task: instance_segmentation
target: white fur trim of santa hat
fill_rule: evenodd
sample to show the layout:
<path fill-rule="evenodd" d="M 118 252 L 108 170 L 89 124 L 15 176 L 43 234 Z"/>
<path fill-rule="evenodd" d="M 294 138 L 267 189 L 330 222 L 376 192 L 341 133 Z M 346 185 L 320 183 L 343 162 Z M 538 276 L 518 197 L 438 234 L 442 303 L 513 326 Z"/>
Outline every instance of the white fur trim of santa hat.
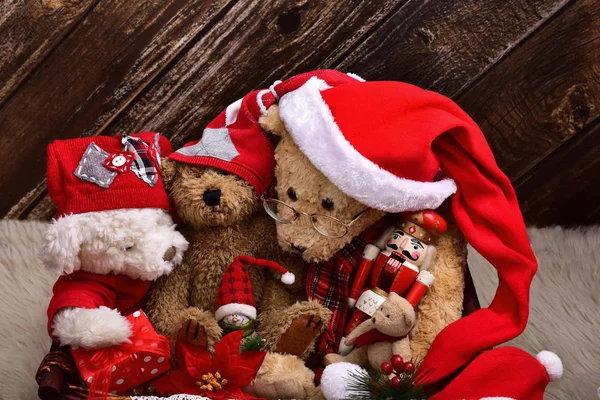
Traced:
<path fill-rule="evenodd" d="M 224 318 L 229 315 L 236 314 L 240 314 L 244 315 L 253 320 L 255 320 L 257 316 L 256 308 L 247 304 L 235 303 L 228 303 L 230 304 L 225 304 L 217 309 L 215 313 L 215 320 L 220 321 Z"/>
<path fill-rule="evenodd" d="M 423 182 L 402 178 L 382 168 L 358 152 L 345 137 L 336 122 L 329 107 L 319 92 L 331 88 L 324 81 L 313 76 L 301 87 L 282 96 L 279 105 L 279 112 L 287 130 L 294 141 L 315 167 L 319 170 L 341 190 L 358 201 L 368 206 L 382 211 L 391 212 L 413 211 L 438 208 L 445 199 L 456 192 L 456 184 L 452 179 L 446 178 L 436 182 Z M 367 186 L 371 190 L 364 190 Z"/>
<path fill-rule="evenodd" d="M 536 359 L 543 365 L 551 381 L 555 381 L 561 378 L 563 374 L 563 365 L 561 360 L 555 353 L 548 351 L 542 351 L 536 355 Z"/>

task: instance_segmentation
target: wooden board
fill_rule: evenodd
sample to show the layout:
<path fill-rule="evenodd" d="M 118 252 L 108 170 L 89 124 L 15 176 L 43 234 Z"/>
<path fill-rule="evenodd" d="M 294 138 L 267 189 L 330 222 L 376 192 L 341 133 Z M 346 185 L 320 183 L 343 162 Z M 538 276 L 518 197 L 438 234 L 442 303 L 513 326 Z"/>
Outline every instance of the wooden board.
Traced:
<path fill-rule="evenodd" d="M 0 1 L 0 83 L 0 107 L 7 98 L 71 30 L 99 0 L 82 0 L 74 1 L 52 0 L 30 1 Z"/>
<path fill-rule="evenodd" d="M 111 134 L 147 129 L 158 130 L 171 137 L 176 147 L 197 136 L 205 125 L 228 104 L 256 87 L 264 87 L 276 79 L 309 69 L 333 67 L 347 54 L 352 62 L 360 60 L 360 65 L 342 62 L 339 68 L 365 75 L 362 65 L 375 65 L 391 58 L 399 71 L 409 69 L 415 44 L 410 41 L 414 31 L 421 31 L 430 25 L 439 23 L 440 15 L 456 24 L 459 17 L 464 24 L 477 25 L 484 10 L 488 15 L 521 13 L 523 24 L 511 24 L 502 31 L 503 43 L 498 44 L 498 37 L 492 36 L 479 40 L 477 49 L 473 48 L 468 52 L 485 51 L 489 52 L 480 60 L 487 60 L 488 64 L 481 62 L 471 69 L 457 68 L 449 82 L 474 80 L 503 54 L 507 48 L 529 34 L 532 25 L 538 25 L 567 2 L 546 0 L 535 7 L 523 9 L 519 2 L 509 2 L 501 9 L 489 0 L 483 8 L 471 7 L 453 9 L 450 1 L 430 2 L 424 7 L 421 1 L 390 3 L 383 8 L 378 4 L 368 2 L 346 3 L 349 8 L 334 13 L 329 10 L 336 5 L 330 2 L 303 3 L 290 8 L 289 2 L 279 1 L 266 6 L 260 1 L 239 3 L 169 71 L 110 128 Z M 422 84 L 429 76 L 436 75 L 436 80 L 446 83 L 447 66 L 441 63 L 438 69 L 423 67 L 432 64 L 441 56 L 433 51 L 418 69 L 421 73 L 417 83 Z M 43 217 L 53 209 L 46 198 L 30 212 L 33 218 Z M 466 36 L 446 50 L 449 59 L 462 52 L 469 42 Z M 408 26 L 404 40 L 386 30 L 390 27 Z M 382 37 L 395 37 L 393 46 L 380 54 Z M 439 35 L 443 38 L 455 29 L 453 23 L 444 23 L 446 31 L 440 30 Z M 505 19 L 491 17 L 486 20 L 501 27 L 506 25 Z M 298 48 L 298 43 L 322 43 L 318 46 Z M 375 79 L 403 79 L 403 76 L 374 76 Z M 256 20 L 255 15 L 263 15 L 262 23 Z M 395 58 L 394 54 L 401 54 L 400 60 Z M 491 30 L 496 25 L 487 25 Z"/>
<path fill-rule="evenodd" d="M 330 2 L 312 2 L 299 12 L 303 18 L 298 30 L 290 37 L 261 36 L 262 25 L 254 22 L 254 26 L 247 27 L 248 13 L 263 15 L 268 28 L 276 26 L 286 7 L 286 2 L 273 2 L 267 10 L 259 2 L 245 3 L 237 15 L 237 7 L 171 71 L 114 126 L 113 132 L 129 131 L 141 122 L 144 129 L 158 129 L 173 138 L 175 147 L 198 135 L 204 125 L 228 104 L 254 88 L 266 86 L 275 80 L 298 72 L 316 68 L 338 67 L 374 79 L 404 79 L 388 70 L 372 74 L 372 65 L 392 64 L 395 71 L 403 71 L 413 68 L 418 74 L 417 83 L 422 84 L 432 75 L 439 82 L 470 82 L 497 60 L 509 48 L 569 1 L 565 0 L 536 1 L 536 7 L 523 8 L 520 1 L 507 2 L 499 9 L 497 1 L 485 1 L 485 7 L 475 7 L 475 2 L 468 2 L 463 8 L 451 9 L 452 1 L 439 1 L 435 2 L 409 1 L 385 19 L 380 12 L 381 27 L 374 20 L 361 30 L 372 36 L 362 42 L 353 37 L 339 47 L 331 35 L 341 35 L 357 29 L 350 17 L 363 11 L 369 2 L 343 2 L 350 10 L 337 8 Z M 419 53 L 420 48 L 410 41 L 414 31 L 420 31 L 431 25 L 440 23 L 441 14 L 444 19 L 439 31 L 440 38 L 450 35 L 455 28 L 453 24 L 461 22 L 477 25 L 482 13 L 489 15 L 487 30 L 502 26 L 501 37 L 493 36 L 483 38 L 466 53 L 485 51 L 479 63 L 470 63 L 471 70 L 455 67 L 455 73 L 449 73 L 446 65 L 435 68 L 434 61 L 441 57 L 439 53 L 433 53 L 421 60 L 421 64 L 416 68 L 410 58 L 411 53 Z M 468 37 L 457 37 L 453 47 L 446 47 L 447 59 L 453 58 L 469 45 Z M 520 15 L 522 23 L 507 24 L 505 19 L 492 17 L 502 13 L 510 15 Z M 242 34 L 227 26 L 234 21 L 245 29 Z M 319 45 L 296 49 L 297 43 L 319 43 Z M 388 48 L 381 44 L 388 37 L 394 37 Z M 345 16 L 342 31 L 339 27 L 340 16 Z M 231 43 L 232 48 L 223 47 L 221 42 Z M 337 9 L 336 13 L 329 13 L 329 6 Z M 408 37 L 400 38 L 396 28 Z M 217 38 L 217 46 L 207 47 Z M 348 54 L 348 62 L 339 60 Z M 204 75 L 200 78 L 196 77 L 204 68 Z"/>
<path fill-rule="evenodd" d="M 356 73 L 368 80 L 396 80 L 408 82 L 452 97 L 483 74 L 532 32 L 567 4 L 571 0 L 462 0 L 437 0 L 433 1 L 411 0 L 383 24 L 371 37 L 341 60 L 333 64 L 340 69 Z"/>
<path fill-rule="evenodd" d="M 238 2 L 233 9 L 229 10 L 207 34 L 194 39 L 195 44 L 188 54 L 177 59 L 177 64 L 162 77 L 152 90 L 145 89 L 142 97 L 128 113 L 131 117 L 106 132 L 104 128 L 132 101 L 119 103 L 120 109 L 113 108 L 102 114 L 107 116 L 105 121 L 93 122 L 97 115 L 88 111 L 81 116 L 87 126 L 99 126 L 96 130 L 106 133 L 136 132 L 150 127 L 171 136 L 178 134 L 171 125 L 180 124 L 188 136 L 193 135 L 236 96 L 236 90 L 240 96 L 255 87 L 274 80 L 281 74 L 287 75 L 304 70 L 314 68 L 320 59 L 335 49 L 350 45 L 388 13 L 394 11 L 397 1 L 377 2 L 347 2 L 345 7 L 326 1 L 312 2 L 300 1 L 292 3 L 285 1 L 266 3 L 262 1 Z M 34 218 L 47 218 L 53 213 L 50 201 L 45 196 L 41 167 L 25 176 L 33 189 L 8 214 L 9 218 L 30 216 Z M 128 77 L 120 77 L 122 86 L 129 87 Z M 322 43 L 318 46 L 306 46 L 305 43 Z M 78 135 L 71 122 L 71 134 Z M 14 203 L 16 199 L 11 198 L 4 201 Z M 257 68 L 257 63 L 261 63 L 265 68 Z M 4 185 L 0 175 L 0 188 Z M 115 78 L 105 77 L 114 83 Z M 115 13 L 114 18 L 123 18 Z M 159 44 L 149 43 L 154 48 Z M 3 205 L 0 199 L 0 213 Z M 263 15 L 259 20 L 255 15 Z M 0 123 L 3 116 L 0 110 Z"/>
<path fill-rule="evenodd" d="M 45 146 L 53 139 L 62 139 L 101 133 L 108 122 L 124 107 L 142 93 L 143 89 L 192 41 L 196 38 L 229 3 L 225 0 L 210 2 L 189 2 L 184 0 L 131 2 L 116 0 L 105 0 L 100 3 L 46 59 L 0 110 L 0 125 L 7 134 L 0 137 L 0 155 L 5 163 L 0 174 L 0 187 L 4 195 L 0 198 L 0 214 L 4 215 L 28 191 L 37 187 L 36 192 L 28 196 L 9 216 L 16 217 L 43 192 L 44 186 L 40 184 L 45 174 Z"/>
<path fill-rule="evenodd" d="M 323 0 L 291 2 L 287 0 L 264 1 L 253 0 L 240 2 L 162 78 L 160 82 L 125 113 L 110 131 L 114 133 L 143 129 L 157 130 L 170 137 L 175 148 L 200 134 L 204 126 L 228 105 L 256 88 L 267 87 L 277 79 L 283 79 L 294 74 L 317 68 L 323 59 L 331 54 L 350 47 L 389 13 L 405 2 L 395 0 L 371 2 L 357 0 L 338 2 Z"/>
<path fill-rule="evenodd" d="M 459 97 L 458 102 L 480 125 L 488 140 L 499 165 L 513 181 L 523 176 L 541 160 L 550 154 L 567 140 L 585 129 L 586 125 L 600 115 L 600 8 L 596 0 L 579 0 L 548 23 L 535 35 L 519 47 Z"/>
<path fill-rule="evenodd" d="M 0 136 L 0 156 L 6 162 L 0 174 L 0 211 L 2 215 L 19 200 L 7 217 L 49 218 L 54 208 L 44 192 L 45 146 L 51 139 L 103 134 L 128 133 L 148 129 L 159 130 L 173 139 L 175 148 L 198 135 L 204 126 L 228 104 L 252 90 L 299 72 L 320 68 L 335 68 L 359 74 L 368 79 L 402 79 L 453 97 L 481 124 L 499 163 L 515 183 L 527 222 L 549 224 L 557 221 L 600 222 L 600 209 L 590 188 L 598 171 L 600 145 L 597 140 L 600 89 L 598 0 L 457 0 L 385 0 L 373 1 L 277 0 L 269 2 L 253 0 L 207 2 L 179 0 L 136 2 L 113 0 L 63 0 L 16 1 L 10 2 L 26 21 L 42 21 L 30 40 L 4 2 L 0 6 L 0 34 L 20 32 L 25 65 L 14 64 L 12 73 L 0 76 L 3 87 L 11 93 L 2 108 L 0 91 L 0 123 L 5 133 Z M 77 10 L 72 20 L 60 15 L 29 16 L 21 10 L 60 5 Z M 58 26 L 44 43 L 43 21 L 52 21 Z M 12 52 L 0 52 L 0 66 L 13 64 Z M 577 211 L 568 213 L 571 204 L 578 204 Z M 569 180 L 569 190 L 561 190 Z"/>
<path fill-rule="evenodd" d="M 537 165 L 526 175 L 515 184 L 515 188 L 521 203 L 524 216 L 527 223 L 541 226 L 555 224 L 569 226 L 591 224 L 600 222 L 600 192 L 598 188 L 600 172 L 600 119 L 597 119 L 587 130 L 569 140 L 549 157 Z"/>

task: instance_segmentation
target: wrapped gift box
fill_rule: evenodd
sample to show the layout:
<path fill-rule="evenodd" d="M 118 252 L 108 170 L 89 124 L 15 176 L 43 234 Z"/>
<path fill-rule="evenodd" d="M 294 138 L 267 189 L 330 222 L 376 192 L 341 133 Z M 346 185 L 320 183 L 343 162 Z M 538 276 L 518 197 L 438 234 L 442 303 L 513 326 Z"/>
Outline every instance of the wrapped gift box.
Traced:
<path fill-rule="evenodd" d="M 118 394 L 123 394 L 141 385 L 154 379 L 170 369 L 170 347 L 168 338 L 157 334 L 144 312 L 139 310 L 126 317 L 131 322 L 133 335 L 130 337 L 131 343 L 114 346 L 98 350 L 86 350 L 81 348 L 71 347 L 71 353 L 82 378 L 91 389 Z"/>

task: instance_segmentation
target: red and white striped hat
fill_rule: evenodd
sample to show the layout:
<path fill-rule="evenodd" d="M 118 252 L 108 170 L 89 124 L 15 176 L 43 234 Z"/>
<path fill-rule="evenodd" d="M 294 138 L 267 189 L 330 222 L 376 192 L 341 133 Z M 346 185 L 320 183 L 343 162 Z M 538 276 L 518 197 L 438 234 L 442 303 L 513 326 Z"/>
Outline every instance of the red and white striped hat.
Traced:
<path fill-rule="evenodd" d="M 491 150 L 478 126 L 460 107 L 447 97 L 406 83 L 388 81 L 367 82 L 352 78 L 344 84 L 331 85 L 323 74 L 310 78 L 300 87 L 281 96 L 279 103 L 280 115 L 290 136 L 315 167 L 347 195 L 372 208 L 393 213 L 437 208 L 447 198 L 452 196 L 452 210 L 458 226 L 470 244 L 496 268 L 500 277 L 496 296 L 489 308 L 479 310 L 449 325 L 437 336 L 419 370 L 432 381 L 438 381 L 455 372 L 470 361 L 476 354 L 513 338 L 525 329 L 529 310 L 529 288 L 537 267 L 514 190 L 509 180 L 497 165 Z"/>
<path fill-rule="evenodd" d="M 281 281 L 285 284 L 293 284 L 295 280 L 295 276 L 285 268 L 277 263 L 268 260 L 258 259 L 253 257 L 240 255 L 236 257 L 232 264 L 226 269 L 223 275 L 217 295 L 215 318 L 220 321 L 228 315 L 235 314 L 241 314 L 255 320 L 257 316 L 250 279 L 247 271 L 243 264 L 250 264 L 271 269 L 281 273 Z"/>

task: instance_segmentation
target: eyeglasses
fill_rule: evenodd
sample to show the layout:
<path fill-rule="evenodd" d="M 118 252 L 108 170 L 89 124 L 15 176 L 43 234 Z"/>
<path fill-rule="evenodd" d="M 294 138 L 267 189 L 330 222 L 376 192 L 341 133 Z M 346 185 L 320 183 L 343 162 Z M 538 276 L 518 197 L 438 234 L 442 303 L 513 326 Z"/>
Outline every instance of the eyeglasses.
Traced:
<path fill-rule="evenodd" d="M 321 214 L 309 214 L 304 212 L 298 211 L 290 205 L 277 199 L 267 198 L 268 191 L 261 196 L 264 208 L 270 217 L 280 223 L 289 224 L 298 219 L 300 215 L 307 216 L 310 220 L 312 227 L 320 234 L 329 238 L 340 238 L 346 235 L 350 226 L 363 215 L 365 214 L 368 209 L 361 211 L 352 218 L 350 222 L 346 223 L 336 218 Z"/>

